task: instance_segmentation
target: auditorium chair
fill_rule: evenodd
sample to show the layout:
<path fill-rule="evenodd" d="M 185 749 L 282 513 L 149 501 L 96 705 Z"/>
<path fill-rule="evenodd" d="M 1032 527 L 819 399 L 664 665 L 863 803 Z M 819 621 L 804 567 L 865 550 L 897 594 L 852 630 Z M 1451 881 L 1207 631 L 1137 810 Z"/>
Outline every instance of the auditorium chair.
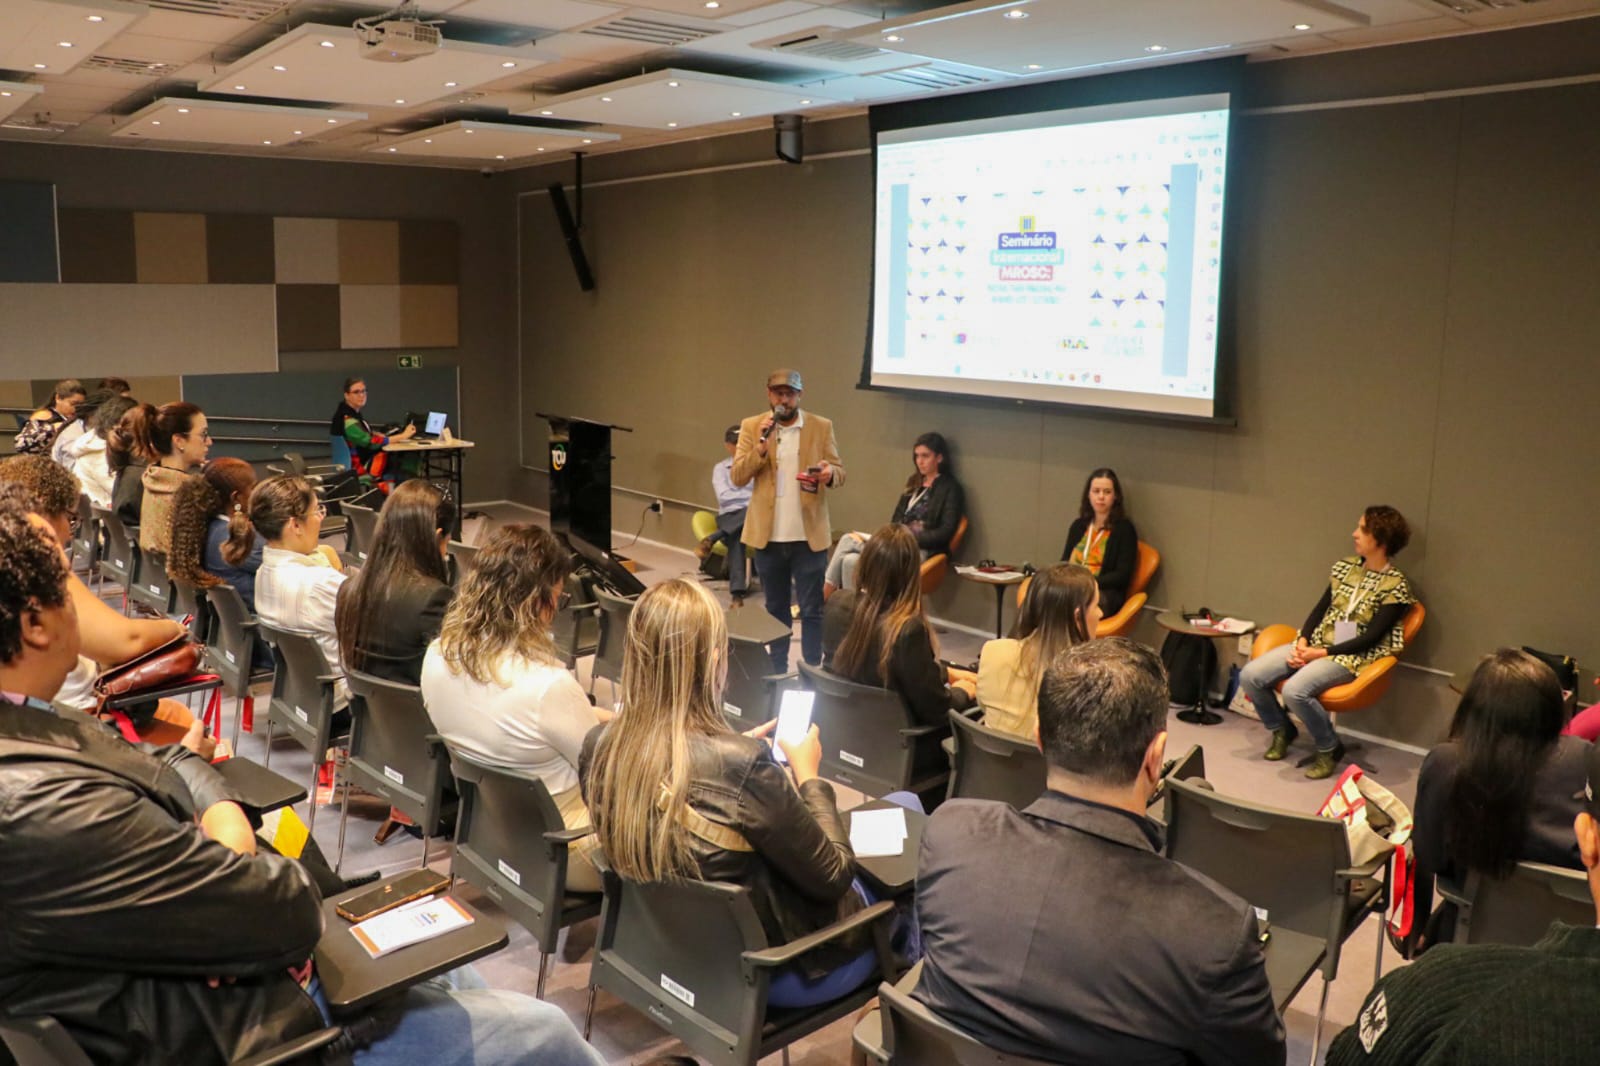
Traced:
<path fill-rule="evenodd" d="M 1511 874 L 1501 879 L 1485 877 L 1478 873 L 1469 873 L 1462 885 L 1442 876 L 1435 879 L 1438 893 L 1457 907 L 1453 942 L 1457 944 L 1503 944 L 1530 947 L 1545 936 L 1552 921 L 1557 919 L 1575 926 L 1589 926 L 1594 920 L 1594 906 L 1585 872 L 1529 862 L 1519 862 Z"/>
<path fill-rule="evenodd" d="M 949 736 L 949 724 L 919 725 L 899 694 L 885 688 L 854 683 L 820 667 L 800 663 L 799 670 L 803 684 L 817 692 L 811 721 L 818 727 L 823 751 L 819 775 L 877 798 L 904 789 L 922 794 L 934 789 L 944 789 L 949 779 L 948 763 L 938 745 Z"/>
<path fill-rule="evenodd" d="M 951 770 L 947 798 L 985 799 L 1006 802 L 1019 809 L 1029 806 L 1046 790 L 1046 769 L 1043 754 L 1034 742 L 989 728 L 956 711 L 950 711 L 949 718 L 952 726 L 951 751 Z"/>
<path fill-rule="evenodd" d="M 921 587 L 923 595 L 930 595 L 940 587 L 951 566 L 951 561 L 963 543 L 969 528 L 968 518 L 963 514 L 946 550 L 930 556 L 921 563 Z"/>
<path fill-rule="evenodd" d="M 389 680 L 351 669 L 345 674 L 351 692 L 349 748 L 344 768 L 347 783 L 340 816 L 336 870 L 342 862 L 346 825 L 348 820 L 350 784 L 381 797 L 412 822 L 422 833 L 422 866 L 427 866 L 431 841 L 440 832 L 455 803 L 449 758 L 442 739 L 436 734 L 418 687 Z"/>
<path fill-rule="evenodd" d="M 1329 688 L 1318 696 L 1319 701 L 1329 713 L 1349 712 L 1367 708 L 1384 695 L 1392 682 L 1392 672 L 1398 664 L 1397 656 L 1386 655 L 1364 666 L 1351 682 Z M 1297 629 L 1281 623 L 1267 626 L 1256 638 L 1250 651 L 1252 660 L 1276 648 L 1295 642 Z M 1401 623 L 1405 644 L 1410 647 L 1427 615 L 1423 603 L 1412 603 Z"/>
<path fill-rule="evenodd" d="M 1103 616 L 1094 635 L 1098 638 L 1128 635 L 1136 624 L 1139 612 L 1148 600 L 1146 589 L 1160 565 L 1161 557 L 1159 551 L 1141 540 L 1138 544 L 1138 562 L 1123 605 L 1115 614 Z M 1020 611 L 1033 578 L 1029 577 L 1018 586 L 1017 604 Z"/>
<path fill-rule="evenodd" d="M 878 988 L 879 1006 L 862 1017 L 853 1034 L 855 1062 L 870 1061 L 895 1066 L 1046 1066 L 1044 1061 L 1003 1052 L 987 1047 L 916 1000 L 912 994 L 920 978 L 922 967 L 920 962 L 896 983 L 884 982 Z"/>

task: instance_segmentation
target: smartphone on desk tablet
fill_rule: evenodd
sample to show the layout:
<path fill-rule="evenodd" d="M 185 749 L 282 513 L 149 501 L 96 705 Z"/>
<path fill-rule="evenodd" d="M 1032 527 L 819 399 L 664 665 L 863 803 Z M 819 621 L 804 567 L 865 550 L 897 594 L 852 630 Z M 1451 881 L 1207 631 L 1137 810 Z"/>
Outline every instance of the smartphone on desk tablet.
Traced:
<path fill-rule="evenodd" d="M 352 922 L 358 922 L 445 889 L 450 883 L 449 877 L 426 868 L 409 872 L 386 883 L 378 885 L 336 905 L 336 912 L 342 917 Z"/>
<path fill-rule="evenodd" d="M 804 740 L 810 727 L 815 697 L 815 691 L 799 689 L 789 689 L 782 693 L 776 726 L 772 735 L 772 745 L 775 758 L 781 764 L 786 764 L 787 758 L 778 742 L 782 740 L 791 743 L 797 743 Z"/>

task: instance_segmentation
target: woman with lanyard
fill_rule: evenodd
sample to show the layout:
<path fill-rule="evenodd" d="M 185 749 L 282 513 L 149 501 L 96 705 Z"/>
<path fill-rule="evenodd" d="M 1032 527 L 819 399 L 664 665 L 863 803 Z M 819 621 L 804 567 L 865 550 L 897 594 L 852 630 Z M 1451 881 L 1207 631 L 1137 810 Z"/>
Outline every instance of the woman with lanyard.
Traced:
<path fill-rule="evenodd" d="M 400 431 L 391 435 L 385 435 L 373 429 L 363 416 L 362 411 L 368 400 L 368 388 L 361 377 L 350 377 L 344 383 L 343 398 L 330 420 L 330 436 L 343 438 L 349 447 L 354 471 L 368 483 L 375 484 L 385 476 L 387 455 L 383 450 L 384 446 L 392 441 L 410 440 L 416 433 L 415 424 L 408 424 Z"/>
<path fill-rule="evenodd" d="M 916 438 L 912 453 L 914 469 L 890 519 L 891 524 L 907 525 L 915 536 L 923 559 L 947 551 L 965 513 L 964 490 L 954 476 L 948 444 L 939 432 L 927 432 Z M 855 588 L 854 575 L 859 556 L 869 538 L 867 533 L 853 532 L 844 535 L 836 546 L 825 575 L 824 593 L 826 597 L 837 590 Z"/>
<path fill-rule="evenodd" d="M 1079 516 L 1070 526 L 1061 561 L 1083 566 L 1095 575 L 1099 586 L 1101 611 L 1107 618 L 1121 609 L 1137 566 L 1138 556 L 1138 533 L 1126 513 L 1124 494 L 1115 471 L 1109 468 L 1100 468 L 1093 471 L 1086 480 L 1081 498 Z"/>
<path fill-rule="evenodd" d="M 1351 681 L 1363 666 L 1385 655 L 1395 655 L 1405 646 L 1401 623 L 1413 599 L 1406 576 L 1389 561 L 1407 545 L 1410 535 L 1408 523 L 1395 508 L 1380 505 L 1366 508 L 1352 535 L 1357 554 L 1334 562 L 1329 581 L 1293 644 L 1281 646 L 1251 661 L 1241 673 L 1240 683 L 1273 738 L 1263 758 L 1281 761 L 1299 733 L 1282 704 L 1306 726 L 1316 747 L 1316 756 L 1305 776 L 1316 780 L 1332 776 L 1344 754 L 1328 713 L 1317 698 L 1328 689 Z M 1275 689 L 1280 680 L 1285 682 L 1280 705 Z"/>

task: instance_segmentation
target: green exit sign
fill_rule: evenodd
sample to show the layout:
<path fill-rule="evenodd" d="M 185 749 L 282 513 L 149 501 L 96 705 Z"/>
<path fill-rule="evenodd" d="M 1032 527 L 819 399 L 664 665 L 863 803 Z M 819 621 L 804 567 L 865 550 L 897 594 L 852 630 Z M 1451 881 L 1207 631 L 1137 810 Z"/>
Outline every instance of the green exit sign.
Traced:
<path fill-rule="evenodd" d="M 421 355 L 411 354 L 409 355 L 399 355 L 397 358 L 397 364 L 400 369 L 417 369 L 421 368 L 423 364 Z"/>

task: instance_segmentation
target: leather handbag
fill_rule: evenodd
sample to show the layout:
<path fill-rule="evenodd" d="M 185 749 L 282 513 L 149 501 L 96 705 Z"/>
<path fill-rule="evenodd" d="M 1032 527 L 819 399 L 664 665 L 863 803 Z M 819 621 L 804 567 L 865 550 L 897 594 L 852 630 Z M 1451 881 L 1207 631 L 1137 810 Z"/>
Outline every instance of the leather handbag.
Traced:
<path fill-rule="evenodd" d="M 197 672 L 203 656 L 203 648 L 186 633 L 131 660 L 103 671 L 93 686 L 103 705 L 108 699 L 132 695 L 190 677 Z"/>

